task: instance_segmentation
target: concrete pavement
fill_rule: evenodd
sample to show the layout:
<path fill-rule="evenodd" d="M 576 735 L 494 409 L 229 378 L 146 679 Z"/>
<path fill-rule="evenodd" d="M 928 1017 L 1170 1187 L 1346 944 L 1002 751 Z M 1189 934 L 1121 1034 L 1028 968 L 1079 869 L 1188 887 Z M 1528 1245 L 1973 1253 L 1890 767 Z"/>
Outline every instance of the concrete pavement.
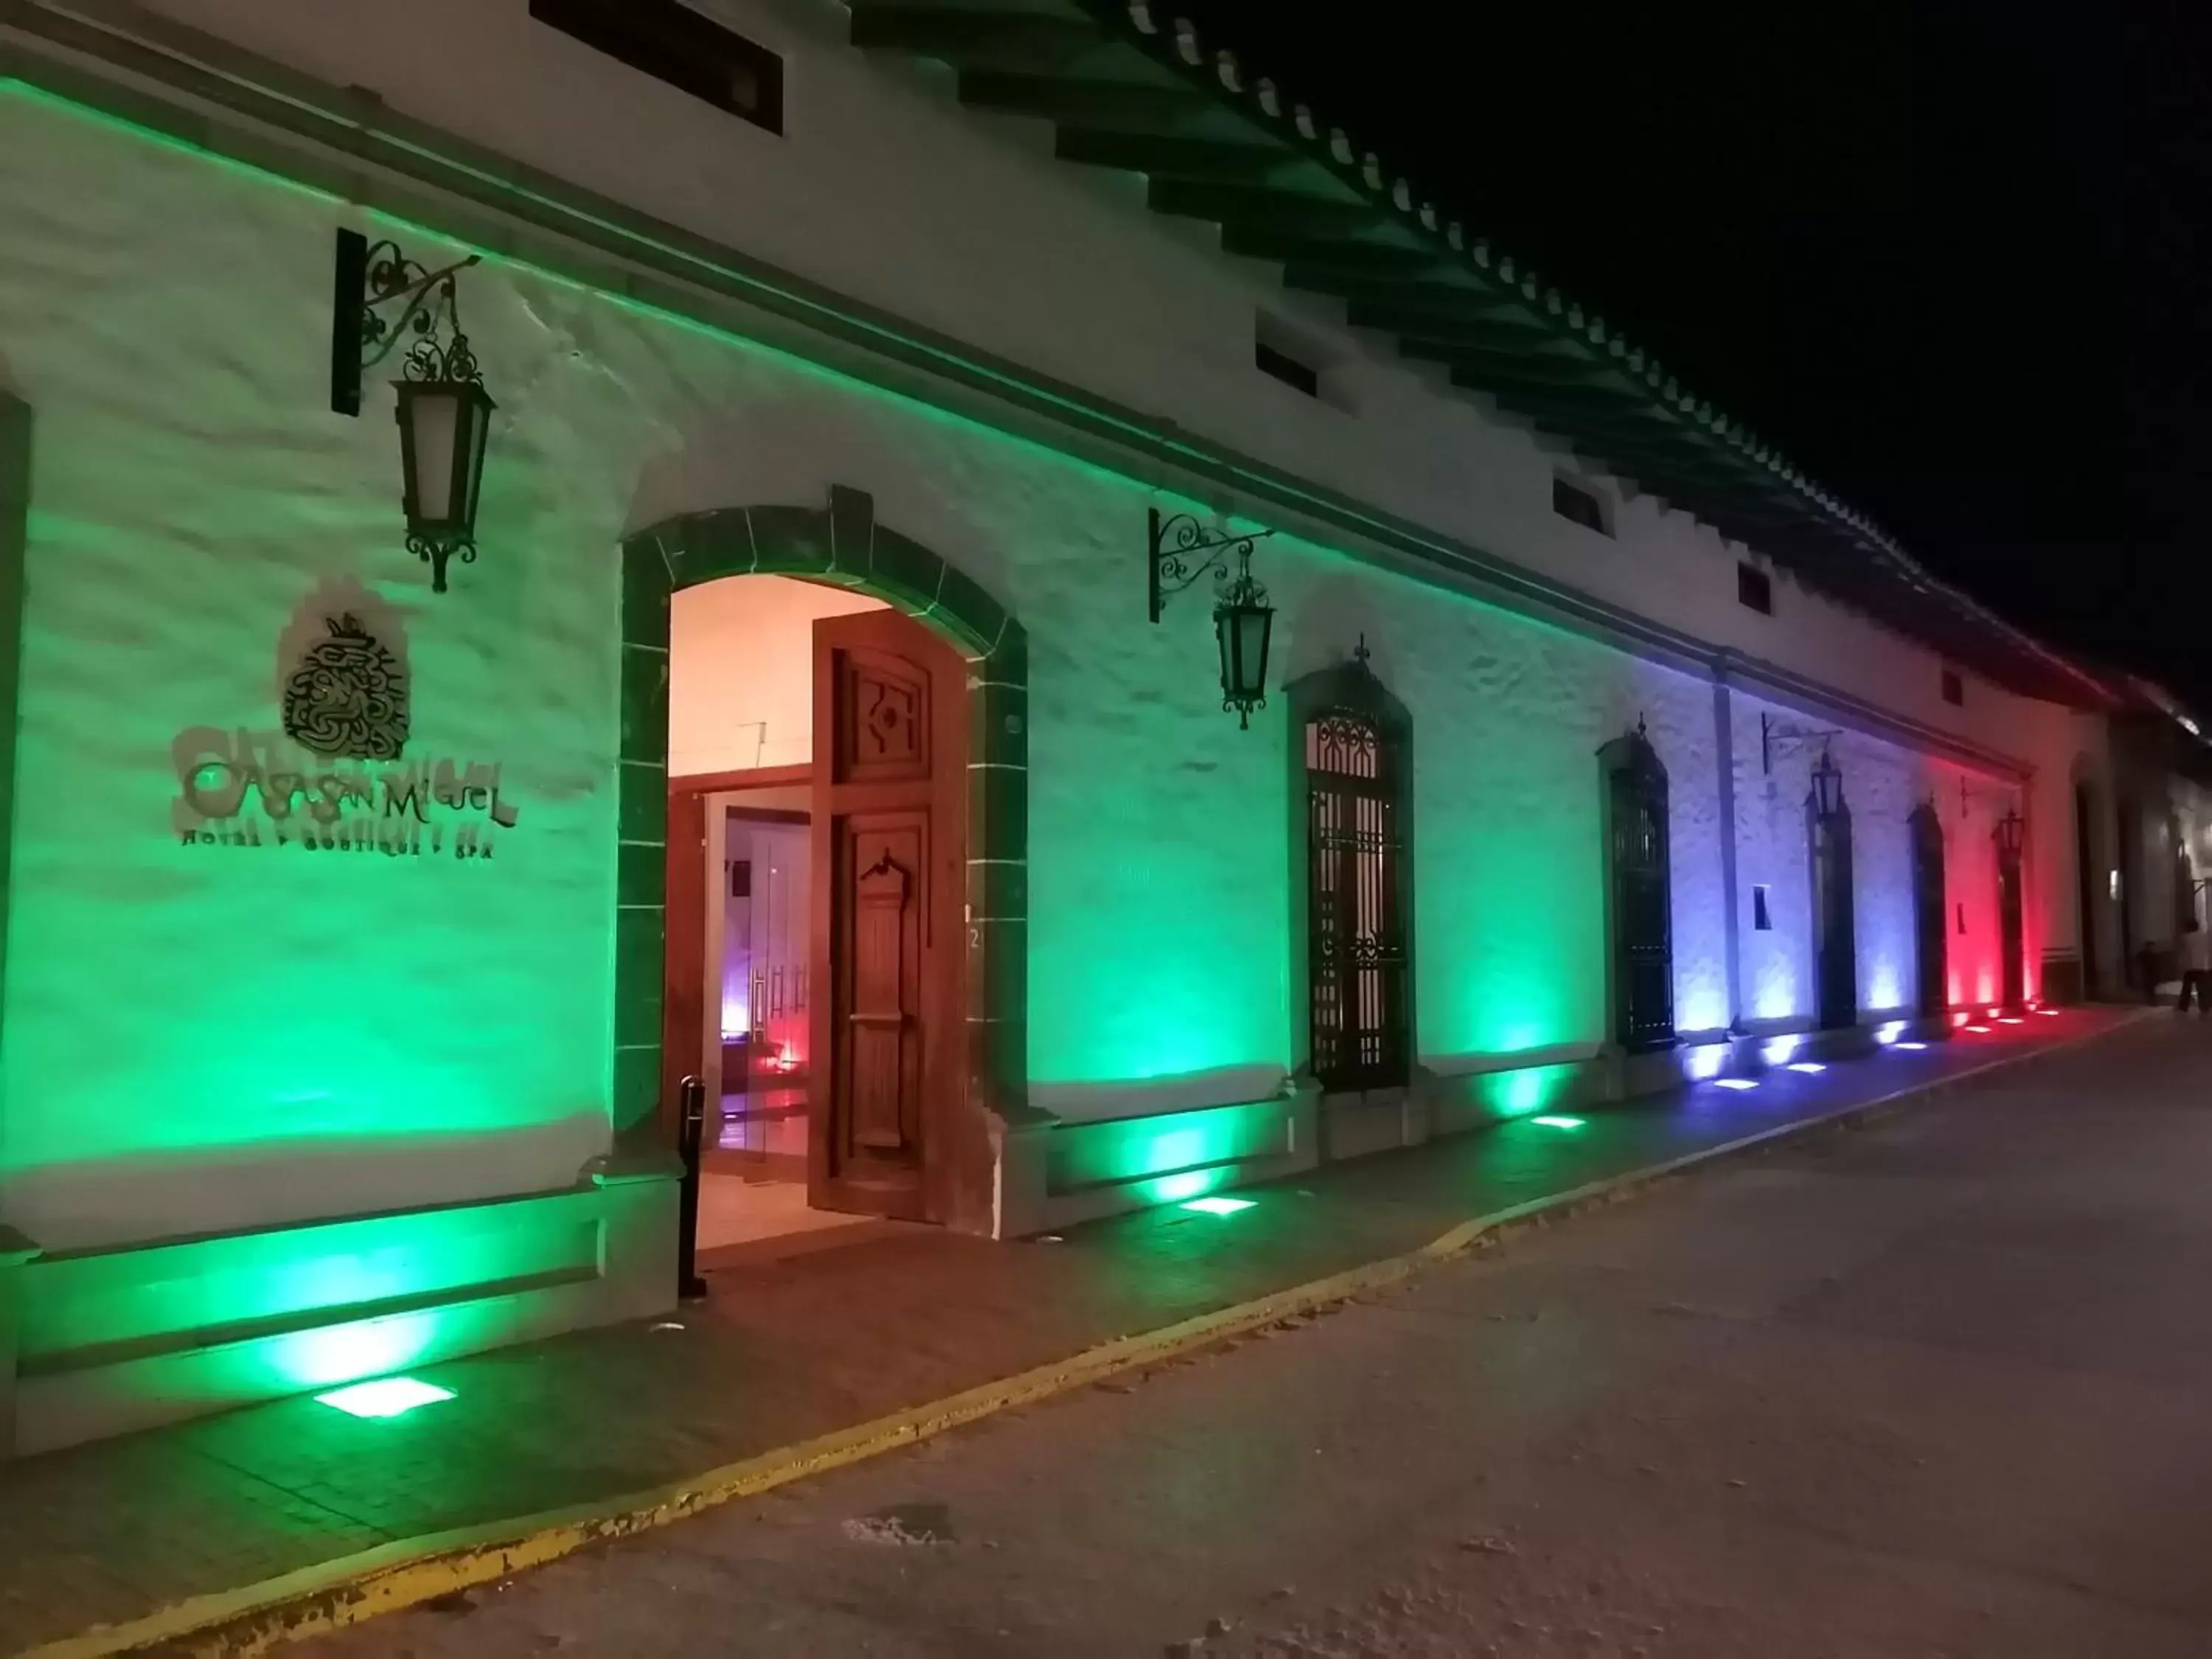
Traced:
<path fill-rule="evenodd" d="M 249 1638 L 441 1595 L 610 1534 L 648 1527 L 1099 1376 L 1402 1273 L 1476 1231 L 1469 1218 L 1510 1214 L 1899 1096 L 1954 1083 L 2112 1030 L 2125 1014 L 2092 1009 L 1998 1026 L 1918 1052 L 1891 1051 L 1811 1075 L 1778 1070 L 1755 1092 L 1707 1086 L 1562 1123 L 1539 1117 L 1251 1191 L 1252 1208 L 1224 1218 L 1164 1208 L 1079 1230 L 1064 1242 L 1000 1247 L 930 1231 L 856 1231 L 854 1242 L 715 1270 L 713 1298 L 673 1322 L 577 1335 L 424 1371 L 455 1399 L 404 1418 L 363 1423 L 303 1398 L 0 1468 L 0 1651 L 112 1652 L 217 1626 Z"/>
<path fill-rule="evenodd" d="M 1859 1133 L 1796 1143 L 1452 1265 L 1337 1313 L 1030 1409 L 882 1460 L 310 1644 L 316 1659 L 489 1659 L 533 1653 L 981 1659 L 1194 1654 L 1213 1659 L 1529 1656 L 2197 1659 L 2212 1650 L 2212 1030 L 2167 1016 Z"/>

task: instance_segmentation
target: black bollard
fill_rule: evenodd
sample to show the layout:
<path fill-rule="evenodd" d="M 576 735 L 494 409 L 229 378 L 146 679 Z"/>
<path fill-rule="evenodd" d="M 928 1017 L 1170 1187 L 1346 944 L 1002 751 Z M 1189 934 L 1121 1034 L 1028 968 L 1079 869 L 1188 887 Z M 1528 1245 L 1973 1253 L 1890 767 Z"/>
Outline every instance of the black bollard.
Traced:
<path fill-rule="evenodd" d="M 678 1273 L 680 1300 L 700 1300 L 708 1294 L 708 1284 L 696 1271 L 696 1232 L 699 1212 L 704 1119 L 704 1084 L 697 1076 L 686 1076 L 679 1088 L 680 1125 L 679 1150 L 682 1164 Z"/>

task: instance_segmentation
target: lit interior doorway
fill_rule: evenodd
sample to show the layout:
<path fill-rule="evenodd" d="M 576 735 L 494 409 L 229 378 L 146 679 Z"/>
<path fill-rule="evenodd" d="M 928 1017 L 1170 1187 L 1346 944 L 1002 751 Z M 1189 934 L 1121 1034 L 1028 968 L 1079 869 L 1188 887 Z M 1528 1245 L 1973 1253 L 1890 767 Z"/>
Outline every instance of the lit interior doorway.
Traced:
<path fill-rule="evenodd" d="M 830 1243 L 839 1229 L 933 1215 L 944 1167 L 940 1127 L 958 1090 L 961 909 L 964 884 L 966 682 L 962 659 L 929 630 L 866 593 L 778 576 L 746 574 L 687 588 L 673 596 L 671 632 L 665 1054 L 667 1078 L 700 1077 L 708 1105 L 696 1242 L 702 1261 L 775 1241 Z"/>
<path fill-rule="evenodd" d="M 706 1085 L 707 1109 L 697 1246 L 702 1260 L 768 1241 L 848 1230 L 871 1218 L 813 1206 L 808 1191 L 814 921 L 811 867 L 815 623 L 886 608 L 866 594 L 779 576 L 739 576 L 684 590 L 672 599 L 669 717 L 670 820 L 668 1010 L 671 1074 L 699 1076 Z"/>

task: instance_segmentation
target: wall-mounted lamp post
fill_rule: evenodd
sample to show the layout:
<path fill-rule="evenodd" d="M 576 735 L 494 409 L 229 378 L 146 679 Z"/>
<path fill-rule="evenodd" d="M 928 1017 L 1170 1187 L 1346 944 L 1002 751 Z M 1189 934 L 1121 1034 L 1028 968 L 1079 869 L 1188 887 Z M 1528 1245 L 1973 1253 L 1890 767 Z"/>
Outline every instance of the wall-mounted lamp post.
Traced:
<path fill-rule="evenodd" d="M 1811 772 L 1811 800 L 1817 816 L 1823 820 L 1833 818 L 1844 810 L 1843 775 L 1834 762 L 1831 752 L 1824 747 L 1820 758 Z"/>
<path fill-rule="evenodd" d="M 2016 807 L 2009 809 L 1997 823 L 1993 834 L 2000 854 L 2008 859 L 2017 859 L 2021 853 L 2024 838 L 2024 822 Z"/>
<path fill-rule="evenodd" d="M 1274 532 L 1209 536 L 1190 514 L 1162 515 L 1155 507 L 1149 514 L 1148 586 L 1150 620 L 1158 623 L 1167 596 L 1184 591 L 1211 569 L 1216 578 L 1215 624 L 1224 710 L 1238 712 L 1241 729 L 1249 729 L 1249 714 L 1264 705 L 1273 611 L 1264 587 L 1250 575 L 1249 562 L 1255 542 L 1273 535 Z"/>
<path fill-rule="evenodd" d="M 337 413 L 359 415 L 362 376 L 406 343 L 395 413 L 399 430 L 408 550 L 432 567 L 433 592 L 447 592 L 446 568 L 456 555 L 465 563 L 476 560 L 475 524 L 493 401 L 483 386 L 480 368 L 459 322 L 456 273 L 479 262 L 475 255 L 435 271 L 425 270 L 388 240 L 371 245 L 359 232 L 337 232 L 332 331 L 332 408 Z"/>

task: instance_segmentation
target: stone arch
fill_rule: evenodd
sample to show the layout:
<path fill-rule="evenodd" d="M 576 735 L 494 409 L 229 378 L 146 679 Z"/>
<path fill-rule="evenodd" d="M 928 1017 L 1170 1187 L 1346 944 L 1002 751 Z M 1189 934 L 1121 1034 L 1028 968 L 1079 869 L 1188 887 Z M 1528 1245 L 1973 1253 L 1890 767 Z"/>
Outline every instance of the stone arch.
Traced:
<path fill-rule="evenodd" d="M 666 1110 L 662 1060 L 668 709 L 672 597 L 676 591 L 735 574 L 778 574 L 860 590 L 923 623 L 951 643 L 967 663 L 969 734 L 966 824 L 965 1103 L 964 1150 L 945 1221 L 967 1231 L 989 1231 L 992 1216 L 990 1146 L 1009 1119 L 1026 1118 L 1027 670 L 1025 635 L 1019 623 L 979 584 L 933 551 L 876 522 L 870 495 L 833 485 L 826 509 L 770 505 L 715 509 L 672 516 L 623 541 L 614 1114 L 617 1137 L 630 1146 L 656 1143 Z"/>

